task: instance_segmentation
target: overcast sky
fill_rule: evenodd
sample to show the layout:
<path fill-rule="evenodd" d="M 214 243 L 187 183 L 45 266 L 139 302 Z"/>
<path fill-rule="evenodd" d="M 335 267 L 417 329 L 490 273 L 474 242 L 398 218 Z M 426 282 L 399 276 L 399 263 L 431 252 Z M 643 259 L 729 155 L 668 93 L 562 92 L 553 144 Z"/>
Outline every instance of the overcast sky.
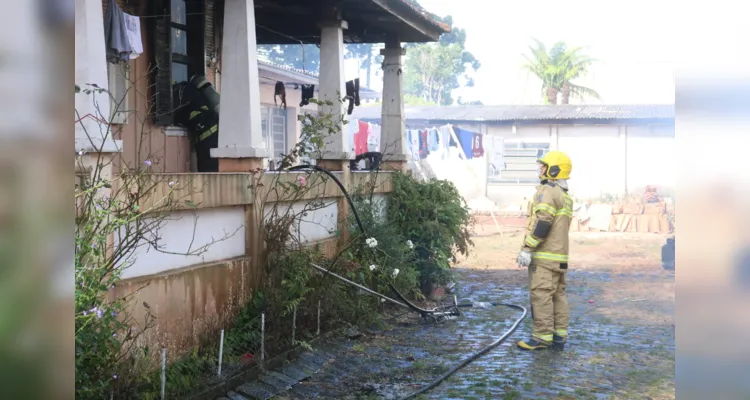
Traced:
<path fill-rule="evenodd" d="M 521 69 L 532 38 L 536 38 L 551 46 L 555 41 L 562 40 L 573 46 L 586 46 L 589 55 L 601 61 L 587 78 L 576 83 L 596 89 L 608 104 L 675 103 L 675 76 L 688 69 L 698 76 L 713 77 L 715 73 L 709 71 L 714 66 L 732 66 L 742 71 L 750 70 L 750 45 L 742 3 L 734 0 L 699 0 L 692 2 L 673 0 L 633 0 L 623 1 L 567 0 L 506 1 L 502 0 L 419 0 L 423 7 L 436 14 L 453 16 L 454 25 L 467 30 L 467 47 L 483 64 L 474 75 L 475 87 L 454 90 L 454 99 L 479 100 L 486 104 L 541 104 L 540 82 Z M 347 62 L 347 78 L 365 75 L 363 71 L 357 71 L 356 60 Z M 378 90 L 382 88 L 382 76 L 373 77 L 372 88 Z"/>
<path fill-rule="evenodd" d="M 528 104 L 540 101 L 540 82 L 521 69 L 525 59 L 521 55 L 527 52 L 532 38 L 537 38 L 550 47 L 555 41 L 562 40 L 573 46 L 586 46 L 589 55 L 602 61 L 582 83 L 596 89 L 607 103 L 674 103 L 674 78 L 673 69 L 676 59 L 674 29 L 669 29 L 675 14 L 673 2 L 661 0 L 619 2 L 584 0 L 555 1 L 549 0 L 523 1 L 475 0 L 419 0 L 423 7 L 439 15 L 452 15 L 455 25 L 467 31 L 467 49 L 481 61 L 482 67 L 474 74 L 476 87 L 457 90 L 454 94 L 454 99 L 460 95 L 467 100 L 480 100 L 486 104 Z"/>

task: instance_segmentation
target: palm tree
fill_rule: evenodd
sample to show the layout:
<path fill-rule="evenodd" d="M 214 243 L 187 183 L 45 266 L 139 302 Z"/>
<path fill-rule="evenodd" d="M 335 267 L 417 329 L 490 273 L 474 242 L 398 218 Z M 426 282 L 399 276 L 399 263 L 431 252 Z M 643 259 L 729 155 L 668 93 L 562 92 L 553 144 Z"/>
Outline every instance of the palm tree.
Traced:
<path fill-rule="evenodd" d="M 542 96 L 546 104 L 557 104 L 557 97 L 560 87 L 556 82 L 556 69 L 554 66 L 550 55 L 552 52 L 548 53 L 544 44 L 536 39 L 534 39 L 536 46 L 530 46 L 531 53 L 531 57 L 524 55 L 527 61 L 524 68 L 538 77 L 542 82 Z"/>
<path fill-rule="evenodd" d="M 600 100 L 600 96 L 595 90 L 572 83 L 574 79 L 585 76 L 589 72 L 590 68 L 596 61 L 596 60 L 581 53 L 583 48 L 579 47 L 568 50 L 563 43 L 561 52 L 555 62 L 558 68 L 560 75 L 559 81 L 562 83 L 561 95 L 561 104 L 569 104 L 570 95 L 582 99 L 590 97 Z"/>
<path fill-rule="evenodd" d="M 530 46 L 532 57 L 524 55 L 528 63 L 523 67 L 538 77 L 542 82 L 543 97 L 546 104 L 557 104 L 557 95 L 561 93 L 561 104 L 568 104 L 571 96 L 581 98 L 592 97 L 596 99 L 602 99 L 595 90 L 574 84 L 572 80 L 586 75 L 596 60 L 582 53 L 583 47 L 568 49 L 566 44 L 562 41 L 555 43 L 548 52 L 544 44 L 534 38 L 535 45 Z"/>

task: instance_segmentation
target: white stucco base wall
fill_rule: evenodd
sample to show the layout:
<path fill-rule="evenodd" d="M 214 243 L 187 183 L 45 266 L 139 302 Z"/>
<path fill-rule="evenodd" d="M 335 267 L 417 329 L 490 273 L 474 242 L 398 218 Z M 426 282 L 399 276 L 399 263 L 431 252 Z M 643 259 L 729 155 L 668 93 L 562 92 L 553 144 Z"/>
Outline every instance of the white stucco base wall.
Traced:
<path fill-rule="evenodd" d="M 153 248 L 145 239 L 130 257 L 133 264 L 123 270 L 122 278 L 127 279 L 161 273 L 198 264 L 211 262 L 245 255 L 244 207 L 225 207 L 176 212 L 163 222 L 159 230 L 147 237 L 157 236 L 159 249 Z M 124 235 L 126 230 L 122 229 L 120 234 Z M 116 238 L 116 243 L 120 241 Z"/>
<path fill-rule="evenodd" d="M 264 212 L 266 222 L 273 218 L 283 216 L 300 215 L 300 217 L 292 228 L 294 235 L 298 237 L 301 243 L 307 243 L 334 237 L 337 231 L 338 209 L 336 200 L 326 200 L 320 205 L 308 206 L 308 202 L 270 204 L 265 206 Z M 301 215 L 305 210 L 306 205 L 308 208 L 307 215 Z"/>

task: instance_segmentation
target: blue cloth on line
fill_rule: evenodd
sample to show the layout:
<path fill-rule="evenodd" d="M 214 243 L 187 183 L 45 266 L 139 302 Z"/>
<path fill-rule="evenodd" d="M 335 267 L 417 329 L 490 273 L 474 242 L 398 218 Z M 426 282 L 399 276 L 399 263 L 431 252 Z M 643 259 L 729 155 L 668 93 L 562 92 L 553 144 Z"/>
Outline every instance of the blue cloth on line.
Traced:
<path fill-rule="evenodd" d="M 428 129 L 428 149 L 430 152 L 434 152 L 439 150 L 440 146 L 440 135 L 439 131 L 435 128 L 432 128 Z"/>
<path fill-rule="evenodd" d="M 473 144 L 474 132 L 455 127 L 453 127 L 460 144 L 460 146 L 467 158 L 468 159 L 472 159 L 473 155 Z"/>

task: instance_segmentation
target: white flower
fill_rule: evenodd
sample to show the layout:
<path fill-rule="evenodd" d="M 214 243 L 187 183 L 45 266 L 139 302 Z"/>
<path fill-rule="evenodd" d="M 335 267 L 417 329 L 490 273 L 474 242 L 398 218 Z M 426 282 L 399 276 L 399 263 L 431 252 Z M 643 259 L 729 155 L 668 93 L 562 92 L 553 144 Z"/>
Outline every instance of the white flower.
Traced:
<path fill-rule="evenodd" d="M 414 245 L 412 241 L 411 240 L 407 240 L 407 242 L 406 242 L 409 248 L 412 249 L 414 248 Z"/>
<path fill-rule="evenodd" d="M 395 279 L 396 278 L 400 271 L 399 269 L 394 269 L 393 272 L 392 277 Z"/>
<path fill-rule="evenodd" d="M 371 238 L 366 239 L 366 244 L 371 248 L 376 248 L 378 243 L 376 239 L 371 237 Z"/>
<path fill-rule="evenodd" d="M 373 264 L 374 265 L 370 265 L 370 267 L 369 267 L 371 271 L 374 271 L 377 267 L 377 266 Z"/>

